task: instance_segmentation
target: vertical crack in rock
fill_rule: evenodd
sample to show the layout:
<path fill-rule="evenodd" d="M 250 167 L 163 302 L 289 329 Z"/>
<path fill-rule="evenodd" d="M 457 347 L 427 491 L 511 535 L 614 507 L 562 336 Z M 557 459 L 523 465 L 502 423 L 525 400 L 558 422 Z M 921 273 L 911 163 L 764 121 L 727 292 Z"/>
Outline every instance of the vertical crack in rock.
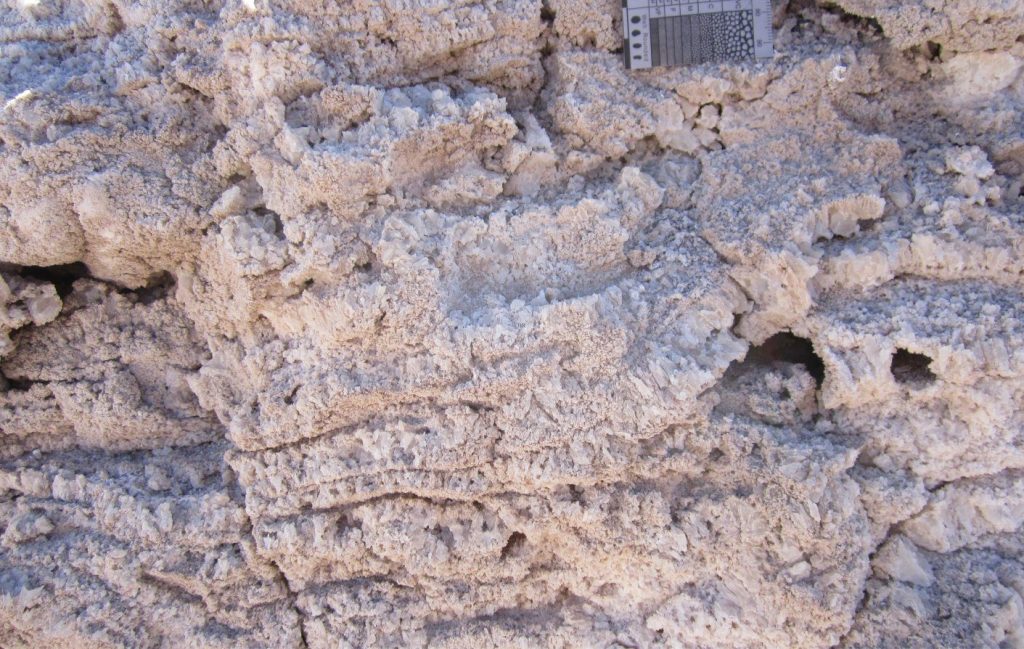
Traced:
<path fill-rule="evenodd" d="M 1003 3 L 857 0 L 775 2 L 774 60 L 629 72 L 621 67 L 621 4 L 615 0 L 512 0 L 346 3 L 10 1 L 0 26 L 0 646 L 394 647 L 607 646 L 844 648 L 1017 645 L 1024 639 L 1024 306 L 1024 135 L 1024 4 Z"/>

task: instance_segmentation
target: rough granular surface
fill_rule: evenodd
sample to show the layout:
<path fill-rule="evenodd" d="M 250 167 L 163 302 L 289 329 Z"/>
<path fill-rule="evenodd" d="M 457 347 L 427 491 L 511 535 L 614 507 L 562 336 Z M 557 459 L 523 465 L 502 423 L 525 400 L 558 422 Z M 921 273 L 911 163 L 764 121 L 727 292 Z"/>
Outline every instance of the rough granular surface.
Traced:
<path fill-rule="evenodd" d="M 464 647 L 893 648 L 1024 647 L 1024 0 L 799 0 L 775 2 L 775 59 L 636 71 L 623 70 L 618 0 L 137 0 L 3 0 L 0 20 L 0 648 Z"/>

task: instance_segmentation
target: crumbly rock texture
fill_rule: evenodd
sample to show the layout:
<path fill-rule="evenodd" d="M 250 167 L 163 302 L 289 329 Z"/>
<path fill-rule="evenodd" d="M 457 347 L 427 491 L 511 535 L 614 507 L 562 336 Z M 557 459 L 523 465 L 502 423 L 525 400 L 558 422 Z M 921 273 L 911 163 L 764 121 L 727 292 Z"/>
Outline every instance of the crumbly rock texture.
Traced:
<path fill-rule="evenodd" d="M 1 0 L 0 38 L 0 648 L 337 647 L 1005 648 L 1024 644 L 1024 0 L 777 0 L 774 60 L 630 72 L 622 67 L 618 0 L 211 0 Z"/>

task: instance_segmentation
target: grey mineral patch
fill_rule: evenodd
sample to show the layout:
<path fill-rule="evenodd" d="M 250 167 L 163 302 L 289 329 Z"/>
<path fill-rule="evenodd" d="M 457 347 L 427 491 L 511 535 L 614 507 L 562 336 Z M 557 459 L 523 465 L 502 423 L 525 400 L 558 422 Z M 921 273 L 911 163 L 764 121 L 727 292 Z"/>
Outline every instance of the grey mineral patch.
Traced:
<path fill-rule="evenodd" d="M 621 7 L 605 0 L 408 2 L 7 0 L 0 24 L 0 647 L 676 647 L 683 648 L 1020 646 L 1024 640 L 1024 313 L 1024 3 L 1004 2 L 777 1 L 774 60 L 628 72 L 620 64 Z"/>

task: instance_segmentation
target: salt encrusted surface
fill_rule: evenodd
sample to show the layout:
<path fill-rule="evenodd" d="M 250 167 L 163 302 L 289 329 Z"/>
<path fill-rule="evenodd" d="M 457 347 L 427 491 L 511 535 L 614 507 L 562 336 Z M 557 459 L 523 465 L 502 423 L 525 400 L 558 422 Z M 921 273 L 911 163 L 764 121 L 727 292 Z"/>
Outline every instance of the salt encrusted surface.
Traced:
<path fill-rule="evenodd" d="M 411 2 L 5 0 L 0 26 L 0 647 L 22 647 L 1009 647 L 1024 644 L 1024 44 L 1024 1 L 776 2 L 774 61 L 628 73 L 621 66 L 617 0 L 515 0 Z"/>

